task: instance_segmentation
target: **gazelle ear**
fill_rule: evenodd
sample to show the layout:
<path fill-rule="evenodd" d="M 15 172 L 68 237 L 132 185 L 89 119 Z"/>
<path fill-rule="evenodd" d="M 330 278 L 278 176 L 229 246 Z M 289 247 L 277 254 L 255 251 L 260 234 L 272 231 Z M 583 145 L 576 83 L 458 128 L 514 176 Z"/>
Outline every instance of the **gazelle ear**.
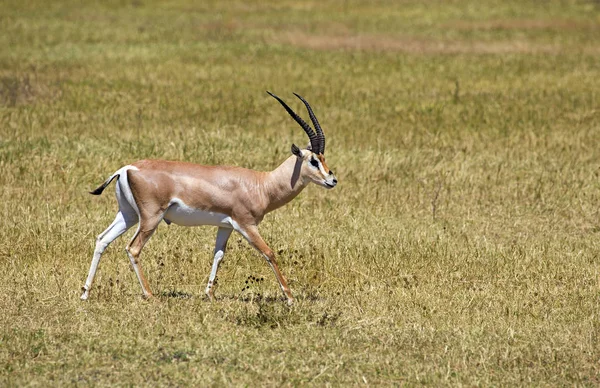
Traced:
<path fill-rule="evenodd" d="M 302 157 L 302 153 L 300 149 L 294 144 L 292 144 L 291 149 L 292 154 L 294 154 L 296 156 L 301 158 Z"/>

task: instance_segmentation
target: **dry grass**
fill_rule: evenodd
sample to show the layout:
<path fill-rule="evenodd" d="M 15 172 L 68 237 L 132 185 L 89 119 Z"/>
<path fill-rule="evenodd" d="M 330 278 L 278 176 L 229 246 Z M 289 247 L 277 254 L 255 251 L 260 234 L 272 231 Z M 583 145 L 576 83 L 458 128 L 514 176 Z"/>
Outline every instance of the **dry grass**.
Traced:
<path fill-rule="evenodd" d="M 6 3 L 0 6 L 0 217 L 0 386 L 88 385 L 418 385 L 596 385 L 600 384 L 599 312 L 600 269 L 599 217 L 600 71 L 597 58 L 599 13 L 596 3 L 478 2 L 375 2 L 348 5 L 344 2 L 189 2 L 133 3 Z M 144 301 L 123 249 L 131 232 L 107 249 L 88 303 L 77 299 L 91 260 L 95 238 L 112 220 L 117 207 L 111 193 L 95 198 L 86 193 L 121 165 L 147 157 L 272 169 L 288 155 L 290 144 L 306 138 L 264 90 L 272 90 L 291 102 L 295 90 L 313 104 L 328 136 L 328 162 L 341 182 L 333 192 L 311 187 L 285 208 L 267 216 L 260 230 L 275 252 L 297 298 L 296 306 L 286 307 L 269 267 L 237 236 L 232 237 L 219 277 L 216 303 L 202 298 L 210 267 L 215 230 L 161 225 L 142 255 L 142 265 L 157 299 Z M 558 20 L 568 20 L 569 27 L 544 28 Z M 502 20 L 500 28 L 481 28 Z M 535 29 L 523 20 L 537 20 Z M 409 49 L 399 47 L 407 36 Z"/>

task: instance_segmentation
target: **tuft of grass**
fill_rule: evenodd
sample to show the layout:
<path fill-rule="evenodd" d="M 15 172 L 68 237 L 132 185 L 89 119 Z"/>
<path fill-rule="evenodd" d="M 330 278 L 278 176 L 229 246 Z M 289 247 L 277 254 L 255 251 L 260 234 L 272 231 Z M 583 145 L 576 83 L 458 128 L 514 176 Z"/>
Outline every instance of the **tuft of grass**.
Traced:
<path fill-rule="evenodd" d="M 363 2 L 326 1 L 180 2 L 137 1 L 92 3 L 9 1 L 0 6 L 0 243 L 0 386 L 67 385 L 379 385 L 599 385 L 599 220 L 600 68 L 600 7 L 592 1 L 501 1 Z M 304 133 L 264 91 L 274 91 L 305 116 L 292 91 L 310 100 L 327 136 L 327 160 L 340 182 L 333 192 L 310 187 L 291 203 L 266 217 L 260 230 L 274 252 L 296 298 L 294 307 L 286 307 L 271 270 L 240 236 L 232 236 L 221 268 L 214 303 L 204 298 L 216 231 L 210 227 L 192 228 L 161 225 L 142 253 L 141 264 L 157 299 L 144 301 L 123 249 L 132 232 L 115 241 L 104 255 L 88 302 L 78 300 L 93 253 L 95 237 L 112 221 L 117 208 L 111 193 L 96 198 L 86 194 L 119 167 L 145 157 L 273 169 L 288 156 L 290 143 L 306 141 Z"/>

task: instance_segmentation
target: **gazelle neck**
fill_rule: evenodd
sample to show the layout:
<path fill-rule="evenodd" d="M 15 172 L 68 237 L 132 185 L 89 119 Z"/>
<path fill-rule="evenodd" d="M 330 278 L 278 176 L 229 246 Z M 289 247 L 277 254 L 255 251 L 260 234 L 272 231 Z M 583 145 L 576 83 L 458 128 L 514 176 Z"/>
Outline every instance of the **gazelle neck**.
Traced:
<path fill-rule="evenodd" d="M 273 171 L 266 173 L 264 184 L 264 193 L 268 201 L 266 212 L 270 212 L 286 204 L 297 196 L 308 184 L 309 180 L 302 176 L 302 160 L 294 155 L 292 155 Z"/>

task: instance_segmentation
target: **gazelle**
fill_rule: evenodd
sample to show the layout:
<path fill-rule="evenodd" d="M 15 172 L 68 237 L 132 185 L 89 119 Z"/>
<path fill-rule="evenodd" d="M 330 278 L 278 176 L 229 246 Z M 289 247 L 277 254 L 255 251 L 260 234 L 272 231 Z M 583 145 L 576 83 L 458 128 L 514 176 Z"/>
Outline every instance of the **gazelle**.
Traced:
<path fill-rule="evenodd" d="M 259 234 L 258 226 L 266 214 L 284 205 L 293 199 L 311 182 L 331 190 L 338 181 L 324 159 L 325 136 L 308 102 L 299 95 L 294 93 L 305 105 L 316 132 L 281 99 L 272 93 L 267 92 L 279 102 L 293 119 L 303 128 L 310 140 L 310 146 L 303 150 L 292 143 L 291 150 L 292 155 L 273 171 L 261 172 L 238 167 L 220 166 L 208 166 L 184 162 L 156 160 L 142 160 L 121 168 L 114 173 L 100 186 L 90 193 L 98 196 L 116 178 L 116 194 L 119 210 L 112 224 L 98 236 L 88 276 L 83 288 L 82 301 L 88 297 L 101 256 L 109 244 L 135 224 L 140 223 L 126 250 L 145 297 L 152 297 L 148 282 L 142 272 L 139 260 L 141 251 L 161 221 L 186 226 L 213 225 L 218 227 L 212 267 L 205 293 L 212 301 L 217 271 L 225 253 L 227 242 L 233 230 L 237 231 L 255 248 L 262 254 L 272 269 L 289 304 L 293 303 L 293 298 L 286 281 L 278 268 L 273 252 Z"/>

